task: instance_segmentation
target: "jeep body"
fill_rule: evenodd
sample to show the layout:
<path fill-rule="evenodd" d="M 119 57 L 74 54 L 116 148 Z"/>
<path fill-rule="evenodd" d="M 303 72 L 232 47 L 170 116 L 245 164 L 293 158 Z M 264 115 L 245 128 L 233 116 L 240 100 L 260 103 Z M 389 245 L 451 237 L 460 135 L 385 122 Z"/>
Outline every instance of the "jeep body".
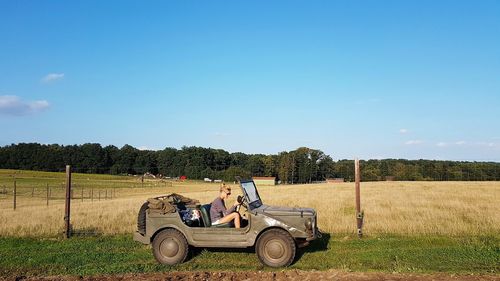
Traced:
<path fill-rule="evenodd" d="M 240 184 L 243 194 L 242 202 L 243 212 L 242 221 L 247 220 L 242 227 L 238 229 L 229 227 L 212 226 L 206 222 L 207 218 L 203 215 L 204 225 L 197 227 L 188 226 L 181 218 L 178 212 L 164 214 L 151 212 L 145 212 L 145 229 L 135 232 L 134 240 L 146 244 L 153 244 L 153 254 L 160 263 L 173 264 L 183 262 L 187 255 L 187 245 L 194 247 L 243 248 L 255 246 L 257 254 L 262 263 L 272 267 L 288 266 L 294 259 L 297 247 L 307 246 L 309 242 L 321 236 L 317 226 L 316 210 L 309 208 L 277 207 L 263 204 L 253 180 L 241 180 Z"/>

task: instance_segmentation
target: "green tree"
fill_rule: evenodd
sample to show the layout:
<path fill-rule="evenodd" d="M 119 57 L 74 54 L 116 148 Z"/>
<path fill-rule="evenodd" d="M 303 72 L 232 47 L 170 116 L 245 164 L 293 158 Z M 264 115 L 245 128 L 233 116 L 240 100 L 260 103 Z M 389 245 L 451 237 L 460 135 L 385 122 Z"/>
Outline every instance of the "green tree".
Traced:
<path fill-rule="evenodd" d="M 251 173 L 247 170 L 244 169 L 240 167 L 234 166 L 232 166 L 225 170 L 224 175 L 224 181 L 229 182 L 234 182 L 237 176 L 243 179 L 247 179 L 251 177 Z"/>
<path fill-rule="evenodd" d="M 264 167 L 264 176 L 276 176 L 276 157 L 272 155 L 268 155 L 263 157 L 262 160 Z"/>

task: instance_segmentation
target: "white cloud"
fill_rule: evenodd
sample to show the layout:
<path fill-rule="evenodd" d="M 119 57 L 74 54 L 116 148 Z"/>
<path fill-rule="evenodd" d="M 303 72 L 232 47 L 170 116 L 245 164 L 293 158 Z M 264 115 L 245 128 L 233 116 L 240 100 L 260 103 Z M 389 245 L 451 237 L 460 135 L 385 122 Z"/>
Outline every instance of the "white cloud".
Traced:
<path fill-rule="evenodd" d="M 402 134 L 404 134 L 408 133 L 408 130 L 403 128 L 398 131 Z"/>
<path fill-rule="evenodd" d="M 448 143 L 444 142 L 438 142 L 436 145 L 439 147 L 444 147 L 448 146 Z"/>
<path fill-rule="evenodd" d="M 482 147 L 498 149 L 500 148 L 500 142 L 495 142 L 487 141 L 489 142 L 482 141 L 478 141 L 480 142 L 475 142 L 474 145 L 478 147 Z"/>
<path fill-rule="evenodd" d="M 418 145 L 423 143 L 423 141 L 419 140 L 410 140 L 404 143 L 407 145 Z"/>
<path fill-rule="evenodd" d="M 454 143 L 457 145 L 464 145 L 467 143 L 464 141 L 458 141 Z"/>
<path fill-rule="evenodd" d="M 32 101 L 22 101 L 19 97 L 10 95 L 4 95 L 0 97 L 0 114 L 19 116 L 32 114 L 40 112 L 46 109 L 50 106 L 46 100 Z"/>
<path fill-rule="evenodd" d="M 63 73 L 51 73 L 49 74 L 48 74 L 40 80 L 44 83 L 50 83 L 59 80 L 63 79 L 65 74 Z"/>
<path fill-rule="evenodd" d="M 139 146 L 138 149 L 139 150 L 143 151 L 146 150 L 151 150 L 149 147 L 145 146 Z"/>

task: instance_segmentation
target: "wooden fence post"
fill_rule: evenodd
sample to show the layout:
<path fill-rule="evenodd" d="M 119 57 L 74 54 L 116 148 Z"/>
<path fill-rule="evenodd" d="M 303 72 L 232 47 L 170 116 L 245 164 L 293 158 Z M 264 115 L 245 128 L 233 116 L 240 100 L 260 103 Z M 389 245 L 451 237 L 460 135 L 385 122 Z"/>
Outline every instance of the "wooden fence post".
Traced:
<path fill-rule="evenodd" d="M 65 222 L 65 238 L 70 238 L 71 235 L 70 230 L 70 213 L 71 193 L 72 195 L 71 188 L 71 167 L 70 165 L 66 165 L 66 191 L 65 210 L 65 214 L 64 218 Z"/>
<path fill-rule="evenodd" d="M 47 182 L 46 187 L 46 206 L 49 206 L 49 186 Z"/>
<path fill-rule="evenodd" d="M 82 203 L 84 200 L 84 189 L 82 186 L 81 197 Z"/>
<path fill-rule="evenodd" d="M 361 210 L 360 203 L 360 174 L 359 159 L 355 158 L 355 182 L 356 202 L 356 209 L 357 229 L 357 233 L 359 238 L 363 237 L 362 236 L 362 230 L 364 214 Z"/>
<path fill-rule="evenodd" d="M 14 189 L 13 194 L 14 192 L 13 205 L 13 209 L 16 210 L 17 201 L 16 203 L 17 197 L 17 188 L 16 179 L 14 179 Z"/>

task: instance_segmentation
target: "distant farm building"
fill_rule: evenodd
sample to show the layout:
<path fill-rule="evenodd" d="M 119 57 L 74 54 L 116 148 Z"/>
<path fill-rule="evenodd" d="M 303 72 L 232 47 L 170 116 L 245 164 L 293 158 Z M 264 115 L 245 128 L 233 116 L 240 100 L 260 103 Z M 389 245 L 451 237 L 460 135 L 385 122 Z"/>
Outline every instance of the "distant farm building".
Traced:
<path fill-rule="evenodd" d="M 274 177 L 252 177 L 253 180 L 257 186 L 268 185 L 275 185 L 276 183 L 276 178 Z"/>
<path fill-rule="evenodd" d="M 327 181 L 325 182 L 330 183 L 341 183 L 345 182 L 344 178 L 329 178 L 325 180 Z"/>

